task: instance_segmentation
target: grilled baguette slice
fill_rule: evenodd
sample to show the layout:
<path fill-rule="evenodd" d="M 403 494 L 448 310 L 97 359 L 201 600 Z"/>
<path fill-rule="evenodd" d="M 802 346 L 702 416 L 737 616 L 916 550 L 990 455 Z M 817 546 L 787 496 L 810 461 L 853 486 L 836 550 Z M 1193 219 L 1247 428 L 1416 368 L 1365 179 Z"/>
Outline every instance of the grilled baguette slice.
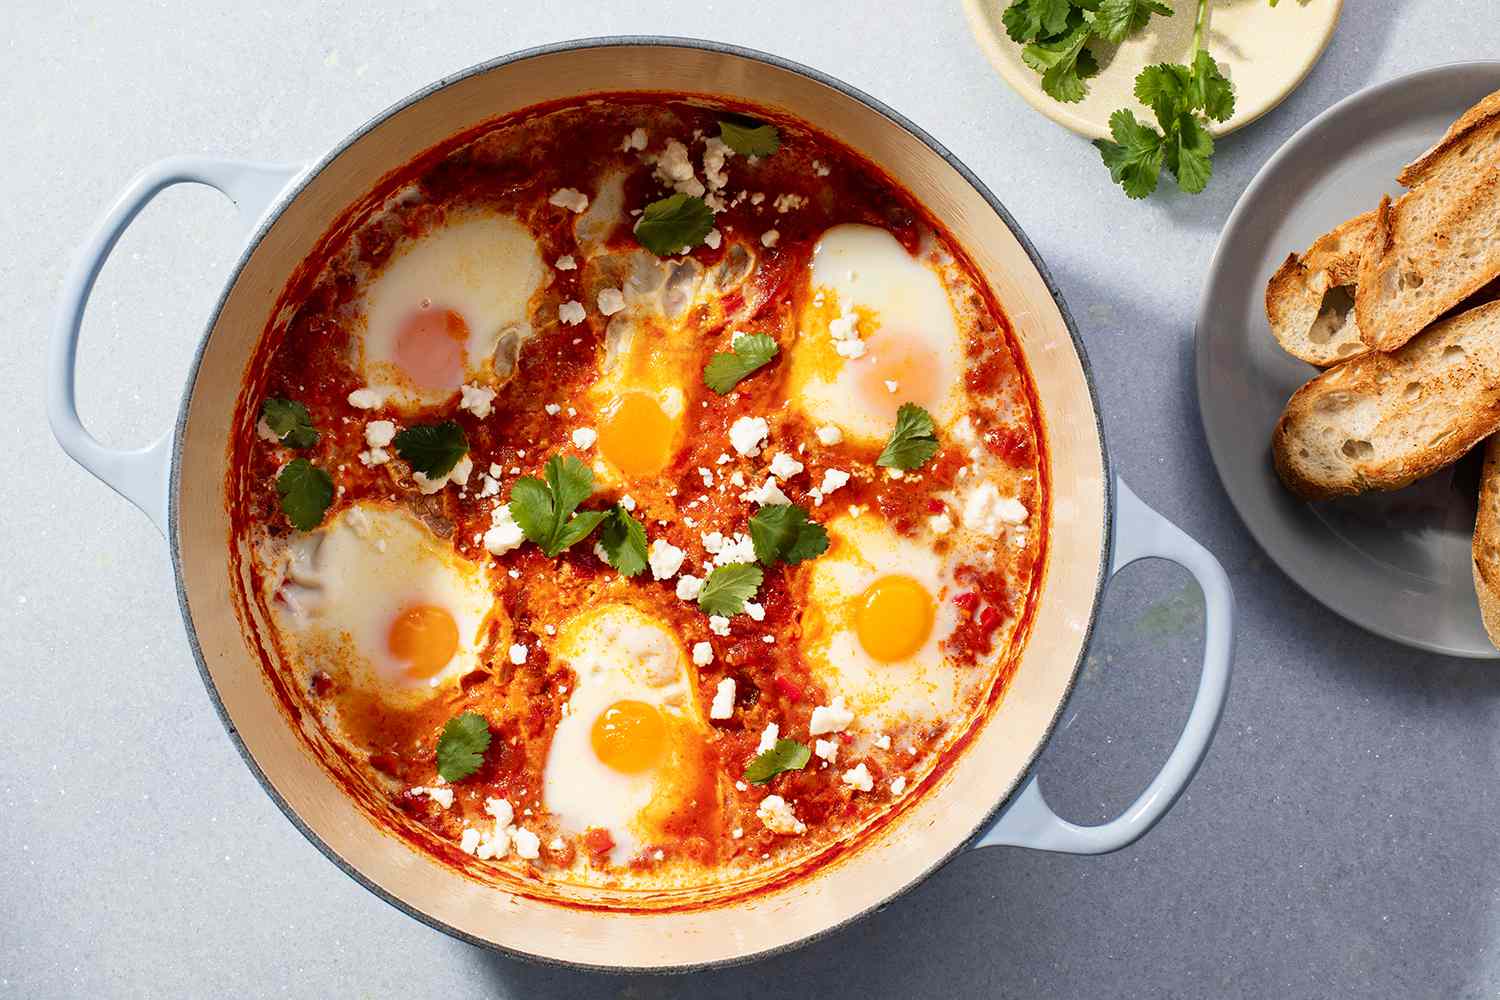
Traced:
<path fill-rule="evenodd" d="M 1291 253 L 1266 285 L 1265 308 L 1272 333 L 1287 353 L 1314 366 L 1326 367 L 1368 350 L 1360 336 L 1354 311 L 1354 287 L 1365 244 L 1376 223 L 1373 210 L 1348 220 L 1313 242 L 1302 254 Z"/>
<path fill-rule="evenodd" d="M 1500 429 L 1500 302 L 1489 302 L 1432 326 L 1396 352 L 1369 352 L 1316 376 L 1291 397 L 1272 435 L 1273 462 L 1283 482 L 1293 493 L 1308 500 L 1400 488 L 1457 460 L 1478 442 Z"/>
<path fill-rule="evenodd" d="M 1401 172 L 1399 180 L 1412 188 L 1393 203 L 1385 197 L 1376 212 L 1374 233 L 1367 244 L 1358 275 L 1355 314 L 1363 342 L 1373 349 L 1393 351 L 1500 273 L 1500 91 L 1496 91 L 1461 116 L 1435 146 Z"/>
<path fill-rule="evenodd" d="M 1500 435 L 1489 437 L 1485 447 L 1477 519 L 1473 539 L 1473 578 L 1484 625 L 1492 641 L 1500 648 Z"/>

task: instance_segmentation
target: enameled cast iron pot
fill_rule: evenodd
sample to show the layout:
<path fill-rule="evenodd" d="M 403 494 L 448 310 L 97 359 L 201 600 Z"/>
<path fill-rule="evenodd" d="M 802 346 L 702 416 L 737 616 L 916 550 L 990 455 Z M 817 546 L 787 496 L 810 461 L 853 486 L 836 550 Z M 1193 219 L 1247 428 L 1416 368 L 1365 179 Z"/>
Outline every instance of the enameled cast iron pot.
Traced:
<path fill-rule="evenodd" d="M 290 820 L 339 867 L 393 905 L 459 938 L 521 955 L 580 966 L 678 970 L 768 955 L 825 934 L 905 891 L 965 846 L 1006 845 L 1081 854 L 1118 850 L 1142 836 L 1174 804 L 1207 750 L 1227 695 L 1234 601 L 1216 559 L 1111 478 L 1088 364 L 1066 308 L 1031 244 L 989 189 L 932 138 L 880 102 L 815 71 L 760 53 L 696 40 L 613 38 L 565 43 L 522 52 L 445 78 L 375 118 L 310 167 L 180 157 L 158 163 L 132 181 L 80 253 L 67 279 L 49 358 L 49 419 L 66 453 L 143 510 L 168 537 L 186 633 L 211 696 L 246 762 Z M 285 282 L 337 215 L 390 172 L 458 132 L 535 104 L 614 89 L 710 94 L 787 110 L 869 156 L 950 227 L 1007 310 L 1034 378 L 1045 421 L 1053 494 L 1050 553 L 1031 635 L 1006 694 L 944 776 L 864 845 L 799 880 L 721 905 L 663 913 L 619 913 L 543 902 L 479 884 L 387 834 L 369 820 L 298 740 L 267 684 L 231 601 L 225 482 L 229 434 L 246 364 Z M 147 448 L 123 452 L 100 446 L 79 423 L 74 396 L 75 346 L 93 281 L 121 233 L 155 194 L 176 183 L 206 183 L 235 202 L 249 238 L 199 345 L 175 427 Z M 1152 555 L 1179 562 L 1197 578 L 1206 599 L 1205 655 L 1196 699 L 1183 733 L 1158 776 L 1120 818 L 1097 827 L 1073 826 L 1050 811 L 1031 771 L 1075 683 L 1106 579 L 1123 565 Z"/>

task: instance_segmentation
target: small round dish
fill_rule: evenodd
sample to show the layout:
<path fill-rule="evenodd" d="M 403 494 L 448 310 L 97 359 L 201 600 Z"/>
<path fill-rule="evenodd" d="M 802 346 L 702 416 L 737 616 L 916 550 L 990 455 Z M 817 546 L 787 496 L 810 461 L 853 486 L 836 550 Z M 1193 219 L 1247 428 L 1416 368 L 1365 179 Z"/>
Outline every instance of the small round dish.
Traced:
<path fill-rule="evenodd" d="M 1307 0 L 1270 5 L 1266 0 L 1218 0 L 1212 5 L 1207 35 L 1209 49 L 1236 87 L 1236 112 L 1228 121 L 1211 126 L 1214 136 L 1228 134 L 1256 120 L 1276 106 L 1302 82 L 1328 44 L 1339 17 L 1343 0 Z M 1089 95 L 1076 104 L 1060 103 L 1042 91 L 1039 75 L 1021 60 L 1022 47 L 1008 37 L 1001 18 L 1010 0 L 963 0 L 972 31 L 999 75 L 1035 109 L 1073 131 L 1089 138 L 1109 138 L 1108 116 L 1121 107 L 1133 109 L 1139 118 L 1150 114 L 1133 96 L 1134 80 L 1141 69 L 1154 63 L 1185 61 L 1190 54 L 1197 0 L 1165 0 L 1175 13 L 1169 18 L 1154 16 L 1144 30 L 1115 48 L 1106 46 L 1095 50 L 1102 71 L 1089 81 Z"/>
<path fill-rule="evenodd" d="M 1341 101 L 1299 130 L 1262 168 L 1229 216 L 1207 275 L 1196 325 L 1196 368 L 1200 412 L 1212 458 L 1231 501 L 1262 548 L 1297 583 L 1334 612 L 1394 641 L 1445 654 L 1478 658 L 1500 658 L 1482 627 L 1471 576 L 1471 541 L 1476 509 L 1476 455 L 1406 489 L 1314 504 L 1301 503 L 1282 487 L 1269 460 L 1270 435 L 1288 397 L 1317 370 L 1283 353 L 1270 333 L 1262 300 L 1267 280 L 1289 252 L 1299 251 L 1331 227 L 1376 205 L 1381 195 L 1401 191 L 1394 178 L 1401 167 L 1429 147 L 1465 109 L 1500 86 L 1500 61 L 1444 65 L 1372 87 Z"/>

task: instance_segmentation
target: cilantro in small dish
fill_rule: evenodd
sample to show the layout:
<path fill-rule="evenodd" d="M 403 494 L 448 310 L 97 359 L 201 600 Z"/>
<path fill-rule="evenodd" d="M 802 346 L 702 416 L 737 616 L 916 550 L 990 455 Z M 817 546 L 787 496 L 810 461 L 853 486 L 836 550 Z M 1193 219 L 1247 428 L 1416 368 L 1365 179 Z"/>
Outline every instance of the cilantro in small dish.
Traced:
<path fill-rule="evenodd" d="M 491 734 L 487 720 L 482 716 L 472 711 L 467 711 L 446 722 L 438 741 L 436 750 L 437 772 L 445 781 L 454 782 L 472 775 L 483 763 L 484 755 L 491 742 Z"/>
<path fill-rule="evenodd" d="M 743 774 L 743 780 L 753 785 L 763 785 L 779 774 L 804 768 L 810 760 L 811 754 L 807 746 L 795 740 L 784 738 L 778 740 L 773 747 L 759 754 L 749 762 Z"/>
<path fill-rule="evenodd" d="M 634 226 L 634 234 L 642 246 L 659 256 L 670 256 L 696 247 L 702 243 L 714 224 L 713 214 L 703 199 L 679 193 L 649 204 Z"/>
<path fill-rule="evenodd" d="M 896 426 L 876 462 L 877 466 L 908 470 L 919 467 L 932 458 L 938 448 L 934 424 L 929 413 L 918 404 L 906 403 L 898 409 Z"/>
<path fill-rule="evenodd" d="M 703 370 L 705 384 L 718 395 L 728 394 L 735 386 L 775 358 L 779 352 L 779 346 L 772 336 L 762 334 L 751 334 L 738 337 L 734 343 L 730 352 L 719 352 L 714 354 Z"/>
<path fill-rule="evenodd" d="M 276 488 L 282 510 L 295 528 L 307 532 L 320 524 L 334 497 L 334 486 L 330 475 L 304 458 L 297 458 L 288 463 L 280 472 L 276 481 Z"/>

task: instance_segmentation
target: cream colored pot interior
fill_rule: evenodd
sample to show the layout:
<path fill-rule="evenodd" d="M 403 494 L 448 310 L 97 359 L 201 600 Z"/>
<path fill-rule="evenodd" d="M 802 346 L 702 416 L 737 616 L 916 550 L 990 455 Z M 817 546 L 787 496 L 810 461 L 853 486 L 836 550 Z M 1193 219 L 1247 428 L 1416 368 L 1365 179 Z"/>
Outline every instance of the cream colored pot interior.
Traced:
<path fill-rule="evenodd" d="M 902 127 L 838 89 L 751 57 L 690 47 L 625 45 L 551 51 L 474 73 L 418 100 L 371 128 L 322 169 L 273 223 L 234 281 L 207 342 L 188 404 L 176 478 L 175 543 L 187 609 L 208 672 L 233 726 L 267 782 L 318 839 L 360 877 L 411 910 L 474 939 L 553 960 L 609 967 L 683 966 L 737 959 L 794 944 L 873 908 L 913 882 L 962 845 L 1014 788 L 1043 742 L 1068 691 L 1091 620 L 1105 552 L 1106 488 L 1102 446 L 1086 375 L 1058 307 L 1021 244 L 980 194 L 954 168 Z M 648 914 L 610 913 L 537 902 L 477 883 L 414 850 L 371 823 L 305 749 L 280 711 L 234 613 L 229 584 L 226 447 L 245 364 L 291 269 L 312 249 L 331 221 L 383 175 L 459 131 L 536 103 L 608 90 L 668 90 L 722 95 L 786 110 L 839 138 L 881 165 L 949 226 L 993 288 L 1015 326 L 1039 391 L 1047 428 L 1054 494 L 1049 566 L 1030 641 L 1006 696 L 965 753 L 931 790 L 867 844 L 799 882 L 712 909 Z"/>

